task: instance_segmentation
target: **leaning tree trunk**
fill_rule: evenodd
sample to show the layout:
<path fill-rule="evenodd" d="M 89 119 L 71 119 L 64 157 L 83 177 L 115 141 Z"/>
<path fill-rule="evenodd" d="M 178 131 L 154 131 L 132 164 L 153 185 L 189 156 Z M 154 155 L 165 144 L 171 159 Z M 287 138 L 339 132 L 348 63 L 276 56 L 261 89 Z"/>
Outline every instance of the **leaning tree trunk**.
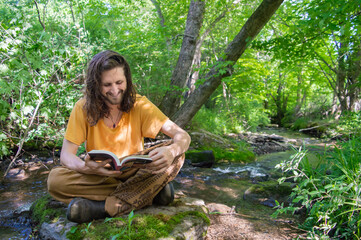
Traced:
<path fill-rule="evenodd" d="M 196 89 L 175 114 L 172 118 L 179 126 L 183 127 L 193 118 L 196 113 L 220 84 L 223 78 L 231 75 L 232 67 L 241 56 L 251 42 L 257 35 L 269 20 L 282 3 L 284 0 L 264 0 L 247 21 L 238 34 L 228 46 L 224 53 L 224 58 L 218 60 L 205 77 L 206 81 Z"/>
<path fill-rule="evenodd" d="M 203 16 L 205 9 L 205 2 L 200 0 L 201 1 L 194 1 L 192 0 L 190 4 L 189 10 L 187 18 L 186 27 L 183 38 L 182 46 L 180 52 L 179 58 L 173 73 L 170 88 L 166 93 L 159 107 L 167 116 L 172 116 L 179 107 L 181 99 L 182 89 L 185 87 L 192 64 L 196 47 L 197 39 L 198 39 L 203 20 Z"/>
<path fill-rule="evenodd" d="M 192 69 L 191 67 L 190 72 L 188 75 L 189 77 L 187 81 L 187 87 L 190 89 L 185 93 L 185 98 L 188 98 L 189 95 L 192 94 L 195 89 L 195 84 L 199 78 L 199 69 L 201 65 L 201 48 L 203 43 L 206 38 L 210 33 L 217 23 L 223 19 L 229 11 L 233 9 L 241 0 L 237 0 L 232 3 L 232 5 L 226 7 L 226 9 L 213 21 L 200 37 L 198 41 L 197 40 L 196 48 L 193 61 L 192 64 Z"/>

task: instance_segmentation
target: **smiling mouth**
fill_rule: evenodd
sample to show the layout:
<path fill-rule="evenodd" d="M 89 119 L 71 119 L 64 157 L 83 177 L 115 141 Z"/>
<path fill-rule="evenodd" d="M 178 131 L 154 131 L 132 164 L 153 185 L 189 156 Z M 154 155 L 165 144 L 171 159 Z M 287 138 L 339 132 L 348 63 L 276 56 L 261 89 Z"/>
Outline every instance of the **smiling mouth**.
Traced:
<path fill-rule="evenodd" d="M 107 96 L 112 98 L 116 98 L 120 97 L 124 95 L 124 91 L 122 90 L 120 91 L 115 95 L 114 95 L 111 93 L 107 93 Z"/>

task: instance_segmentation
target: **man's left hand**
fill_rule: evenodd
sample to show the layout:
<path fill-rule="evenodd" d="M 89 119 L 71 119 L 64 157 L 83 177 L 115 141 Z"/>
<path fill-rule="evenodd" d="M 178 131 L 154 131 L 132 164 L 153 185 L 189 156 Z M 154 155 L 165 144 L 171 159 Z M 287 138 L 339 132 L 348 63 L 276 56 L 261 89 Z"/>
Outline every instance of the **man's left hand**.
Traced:
<path fill-rule="evenodd" d="M 153 150 L 149 153 L 149 156 L 153 159 L 152 163 L 146 165 L 146 169 L 150 170 L 153 174 L 156 174 L 164 172 L 172 163 L 175 157 L 171 151 L 171 147 L 167 146 L 163 146 L 165 147 L 160 147 Z"/>

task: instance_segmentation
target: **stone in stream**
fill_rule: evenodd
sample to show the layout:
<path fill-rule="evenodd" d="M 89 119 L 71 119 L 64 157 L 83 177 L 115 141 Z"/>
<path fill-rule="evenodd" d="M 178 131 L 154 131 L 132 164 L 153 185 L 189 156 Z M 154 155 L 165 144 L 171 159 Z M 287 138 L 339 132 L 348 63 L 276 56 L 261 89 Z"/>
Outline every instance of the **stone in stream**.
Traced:
<path fill-rule="evenodd" d="M 214 154 L 212 150 L 205 150 L 207 151 L 195 152 L 186 152 L 186 159 L 189 160 L 191 165 L 195 167 L 211 168 L 214 164 L 215 162 L 215 158 Z"/>
<path fill-rule="evenodd" d="M 268 182 L 265 182 L 253 185 L 244 192 L 243 199 L 250 202 L 257 203 L 270 207 L 275 207 L 276 205 L 276 200 L 279 202 L 286 202 L 288 198 L 292 191 L 293 185 L 289 183 L 284 183 L 280 185 L 276 182 L 270 182 L 272 181 Z"/>

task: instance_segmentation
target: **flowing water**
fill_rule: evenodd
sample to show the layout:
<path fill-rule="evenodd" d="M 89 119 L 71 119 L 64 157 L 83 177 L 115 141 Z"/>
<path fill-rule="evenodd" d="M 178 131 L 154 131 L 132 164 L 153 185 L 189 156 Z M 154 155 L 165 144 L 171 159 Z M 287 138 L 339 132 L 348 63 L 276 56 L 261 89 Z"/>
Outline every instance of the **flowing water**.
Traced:
<path fill-rule="evenodd" d="M 292 155 L 294 151 L 287 151 L 267 154 L 257 157 L 255 162 L 247 164 L 219 164 L 211 168 L 196 168 L 189 166 L 185 166 L 177 177 L 174 182 L 175 187 L 178 193 L 183 193 L 187 195 L 203 199 L 207 202 L 216 202 L 232 206 L 236 206 L 237 210 L 247 213 L 247 209 L 254 208 L 241 201 L 243 194 L 253 183 L 253 181 L 267 181 L 276 164 Z M 29 210 L 32 203 L 41 196 L 46 194 L 46 178 L 48 171 L 45 165 L 40 165 L 27 171 L 21 170 L 12 170 L 11 177 L 6 179 L 0 186 L 0 239 L 30 239 L 31 229 L 29 222 L 21 218 L 13 219 L 14 214 Z M 265 134 L 276 134 L 283 137 L 296 139 L 299 143 L 303 142 L 315 144 L 318 140 L 312 139 L 307 136 L 293 132 L 277 130 L 266 130 Z M 258 216 L 262 219 L 262 213 Z"/>
<path fill-rule="evenodd" d="M 47 169 L 42 169 L 39 171 L 31 168 L 31 171 L 19 170 L 14 169 L 10 172 L 11 176 L 10 178 L 6 178 L 4 182 L 0 184 L 0 239 L 28 239 L 31 232 L 31 227 L 29 221 L 23 217 L 14 218 L 14 216 L 29 210 L 32 202 L 44 195 L 46 191 L 46 181 Z"/>

